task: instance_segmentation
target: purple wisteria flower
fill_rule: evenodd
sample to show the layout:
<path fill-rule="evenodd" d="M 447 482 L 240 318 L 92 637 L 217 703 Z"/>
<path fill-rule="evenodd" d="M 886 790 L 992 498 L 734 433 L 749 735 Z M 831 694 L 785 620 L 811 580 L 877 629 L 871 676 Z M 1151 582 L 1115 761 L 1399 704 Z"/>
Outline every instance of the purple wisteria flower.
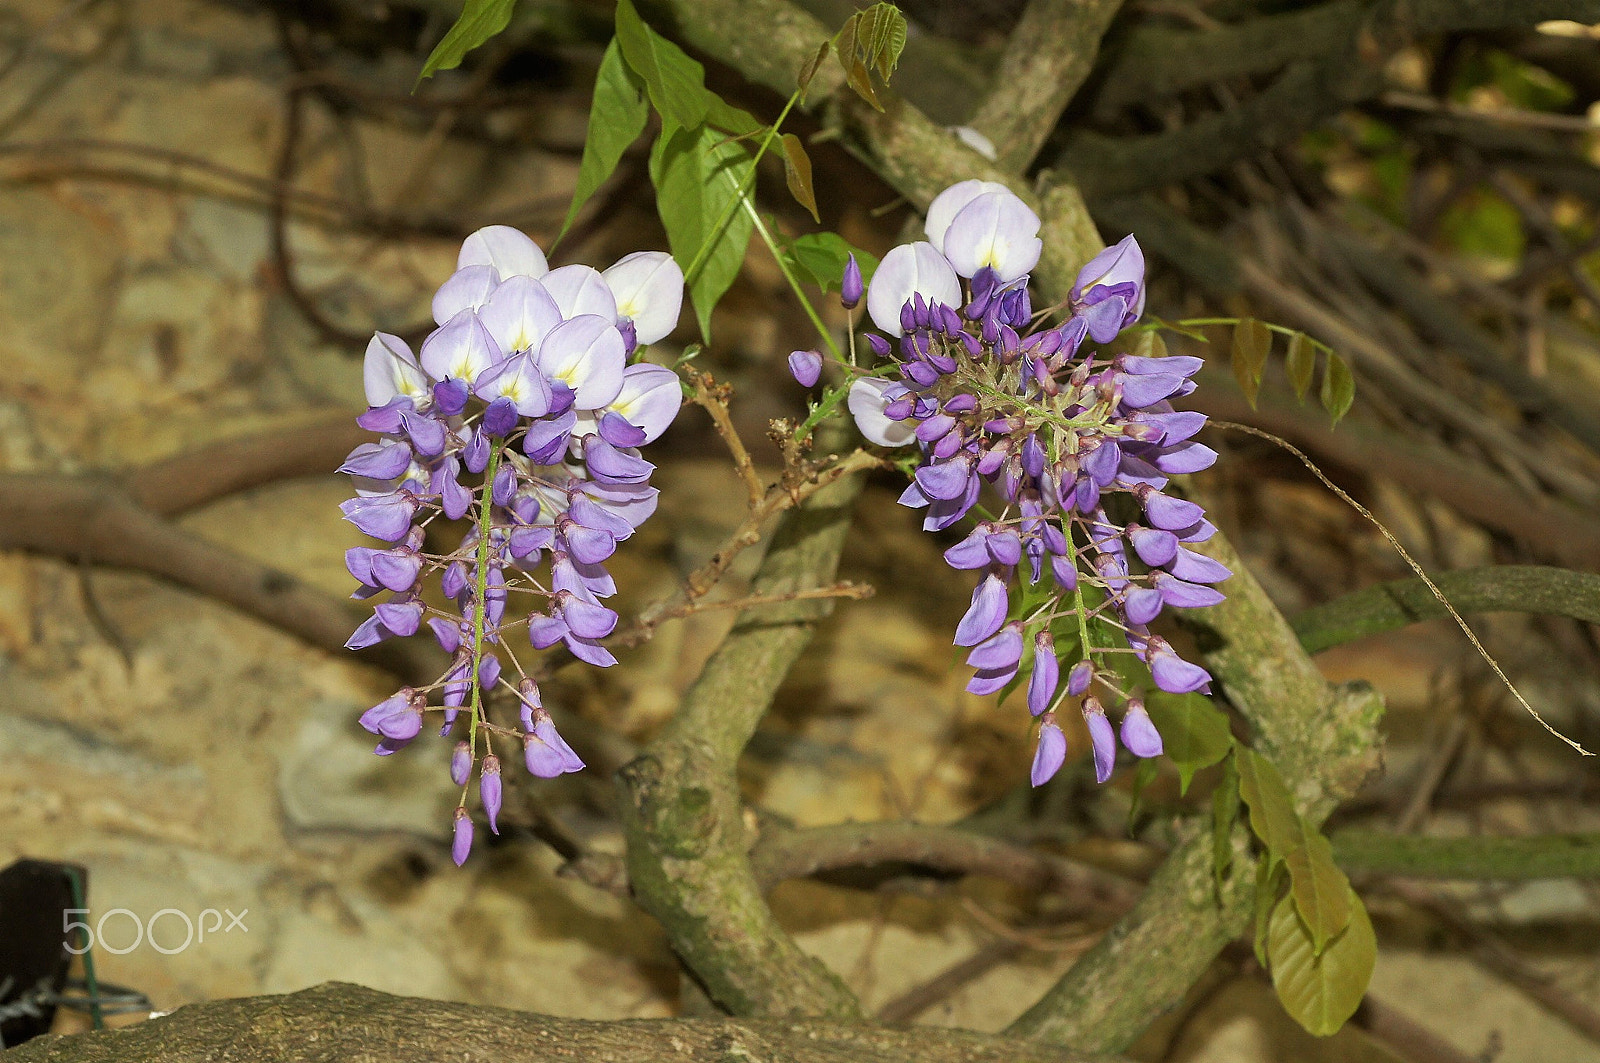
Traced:
<path fill-rule="evenodd" d="M 1151 686 L 1171 694 L 1208 691 L 1211 677 L 1148 627 L 1166 608 L 1198 608 L 1224 600 L 1212 586 L 1231 575 L 1224 566 L 1188 548 L 1214 533 L 1200 506 L 1167 491 L 1170 477 L 1209 468 L 1217 454 L 1194 439 L 1206 416 L 1172 405 L 1193 391 L 1199 358 L 1134 356 L 1087 345 L 1109 345 L 1141 315 L 1145 300 L 1144 255 L 1131 235 L 1086 264 L 1063 305 L 1035 314 L 1026 285 L 1042 251 L 1039 218 L 1002 184 L 967 180 L 940 193 L 927 211 L 926 240 L 895 247 L 884 257 L 866 292 L 867 313 L 880 331 L 866 342 L 888 365 L 852 383 L 847 404 L 864 436 L 883 447 L 917 446 L 920 457 L 901 504 L 925 510 L 924 529 L 936 532 L 980 516 L 966 537 L 944 553 L 953 569 L 976 571 L 979 583 L 953 638 L 975 671 L 967 689 L 980 695 L 1002 691 L 1027 672 L 1027 707 L 1041 722 L 1031 781 L 1040 786 L 1064 763 L 1066 742 L 1055 715 L 1064 700 L 1080 698 L 1098 779 L 1104 783 L 1114 768 L 1118 739 L 1100 698 L 1110 696 L 1124 704 L 1120 744 L 1137 757 L 1159 756 L 1163 743 L 1141 699 L 1124 691 L 1105 654 L 1131 652 L 1148 666 Z M 986 492 L 996 500 L 996 516 L 979 506 Z"/>
<path fill-rule="evenodd" d="M 617 591 L 604 562 L 654 512 L 658 491 L 648 483 L 654 467 L 639 452 L 674 421 L 683 398 L 675 372 L 639 360 L 642 347 L 666 337 L 678 323 L 684 276 L 669 254 L 650 251 L 631 253 L 603 272 L 579 264 L 550 269 L 541 248 L 517 229 L 490 225 L 464 241 L 456 270 L 431 301 L 437 327 L 415 352 L 399 337 L 378 332 L 367 347 L 363 378 L 369 408 L 357 421 L 381 438 L 355 448 L 339 471 L 350 474 L 357 496 L 342 504 L 346 519 L 384 545 L 347 550 L 346 566 L 359 585 L 354 598 L 379 600 L 346 645 L 354 649 L 427 630 L 451 659 L 432 685 L 404 689 L 363 713 L 360 724 L 381 739 L 375 752 L 387 756 L 419 736 L 425 711 L 443 710 L 442 735 L 450 735 L 463 708 L 468 712 L 467 737 L 454 745 L 448 773 L 462 793 L 453 820 L 452 857 L 460 865 L 471 850 L 474 826 L 465 804 L 474 767 L 478 768 L 479 798 L 491 831 L 497 832 L 502 797 L 501 764 L 490 737 L 521 743 L 528 771 L 547 779 L 585 766 L 560 735 L 512 647 L 512 629 L 525 625 L 527 644 L 541 650 L 562 642 L 576 657 L 603 668 L 616 662 L 602 642 L 616 627 L 618 615 L 603 602 Z M 471 521 L 460 546 L 446 555 L 426 551 L 424 530 L 439 517 Z M 485 694 L 500 684 L 514 692 L 521 706 L 520 730 L 496 725 L 487 716 Z M 433 578 L 447 606 L 437 609 L 421 592 Z"/>

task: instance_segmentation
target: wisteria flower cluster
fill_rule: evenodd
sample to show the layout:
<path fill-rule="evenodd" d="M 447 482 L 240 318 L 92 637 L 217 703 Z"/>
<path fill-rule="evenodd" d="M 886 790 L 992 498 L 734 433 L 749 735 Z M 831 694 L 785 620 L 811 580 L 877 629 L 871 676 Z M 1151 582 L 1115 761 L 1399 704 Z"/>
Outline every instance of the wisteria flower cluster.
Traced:
<path fill-rule="evenodd" d="M 1207 419 L 1200 413 L 1175 409 L 1171 400 L 1190 394 L 1201 359 L 1100 353 L 1141 316 L 1145 299 L 1144 256 L 1131 236 L 1096 256 L 1081 271 L 1065 305 L 1034 314 L 1027 285 L 1042 250 L 1039 218 L 1001 184 L 967 180 L 939 194 L 926 216 L 927 240 L 898 246 L 885 256 L 866 292 L 867 312 L 879 330 L 865 339 L 894 372 L 859 378 L 852 384 L 847 405 L 867 439 L 887 447 L 917 445 L 921 455 L 901 503 L 926 510 L 924 529 L 940 531 L 978 514 L 972 532 L 943 554 L 953 569 L 977 571 L 980 579 L 954 637 L 975 672 L 966 689 L 980 695 L 998 692 L 1016 680 L 1032 647 L 1026 702 L 1041 724 L 1031 781 L 1041 785 L 1061 768 L 1067 747 L 1055 713 L 1066 699 L 1081 699 L 1099 781 L 1110 776 L 1118 746 L 1105 706 L 1122 703 L 1121 744 L 1139 758 L 1160 755 L 1163 743 L 1141 698 L 1126 691 L 1107 655 L 1131 652 L 1146 665 L 1154 687 L 1173 694 L 1208 690 L 1211 677 L 1148 628 L 1165 607 L 1207 607 L 1224 599 L 1212 586 L 1231 575 L 1223 565 L 1188 548 L 1215 532 L 1199 505 L 1164 491 L 1170 476 L 1206 469 L 1217 453 L 1192 439 Z M 999 496 L 1000 509 L 991 517 L 978 505 L 985 483 Z"/>
<path fill-rule="evenodd" d="M 474 838 L 466 794 L 476 766 L 481 804 L 491 830 L 496 831 L 503 786 L 490 735 L 520 739 L 528 771 L 546 779 L 584 766 L 558 732 L 535 684 L 511 650 L 510 631 L 521 624 L 535 650 L 564 644 L 574 657 L 603 668 L 616 662 L 602 642 L 616 627 L 618 615 L 602 602 L 617 590 L 604 562 L 654 512 L 658 491 L 648 483 L 654 467 L 639 451 L 669 427 L 683 402 L 679 380 L 672 370 L 637 360 L 639 349 L 666 336 L 679 320 L 684 276 L 669 254 L 645 251 L 628 255 L 603 272 L 578 264 L 551 269 L 535 241 L 507 226 L 489 226 L 464 240 L 455 272 L 432 298 L 436 324 L 416 355 L 400 337 L 377 332 L 365 352 L 364 383 L 369 409 L 357 422 L 382 437 L 353 450 L 339 471 L 350 474 L 358 496 L 341 505 L 347 520 L 386 546 L 350 548 L 345 565 L 359 583 L 356 599 L 384 598 L 346 643 L 352 650 L 428 629 L 452 661 L 430 686 L 403 689 L 363 714 L 360 724 L 379 737 L 378 755 L 394 754 L 418 736 L 429 707 L 443 709 L 441 736 L 450 735 L 463 708 L 469 713 L 468 735 L 456 745 L 449 772 L 463 793 L 454 814 L 453 859 L 463 864 Z M 499 685 L 514 691 L 520 703 L 520 732 L 494 726 L 485 713 L 485 693 Z M 471 520 L 460 546 L 446 554 L 427 551 L 425 530 L 438 517 Z M 423 599 L 424 583 L 435 578 L 443 607 Z M 514 593 L 536 603 L 527 614 L 510 599 Z"/>

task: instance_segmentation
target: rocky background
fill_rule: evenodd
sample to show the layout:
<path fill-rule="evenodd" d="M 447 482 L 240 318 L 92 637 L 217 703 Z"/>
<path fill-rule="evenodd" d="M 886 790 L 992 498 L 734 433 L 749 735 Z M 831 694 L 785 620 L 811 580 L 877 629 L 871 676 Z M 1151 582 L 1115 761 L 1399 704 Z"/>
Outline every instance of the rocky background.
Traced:
<path fill-rule="evenodd" d="M 593 49 L 552 32 L 541 68 L 448 74 L 408 96 L 422 54 L 350 38 L 341 28 L 217 0 L 8 0 L 0 23 L 0 471 L 52 474 L 124 469 L 262 430 L 322 426 L 362 408 L 359 356 L 369 330 L 415 327 L 465 232 L 490 221 L 517 224 L 547 243 L 566 208 L 583 129 Z M 561 861 L 521 829 L 479 849 L 463 871 L 449 863 L 448 742 L 423 743 L 380 762 L 355 717 L 396 685 L 384 671 L 315 648 L 226 606 L 145 575 L 9 552 L 0 560 L 0 865 L 25 855 L 86 865 L 95 911 L 243 911 L 245 927 L 175 952 L 96 950 L 98 977 L 145 993 L 157 1008 L 345 980 L 397 993 L 596 1018 L 669 1016 L 692 1004 L 655 926 L 626 902 L 556 874 Z M 967 597 L 883 480 L 864 497 L 843 575 L 875 586 L 876 598 L 842 605 L 792 677 L 748 758 L 747 789 L 766 814 L 803 825 L 897 817 L 946 822 L 979 809 L 1025 781 L 1031 752 L 1026 712 L 962 693 L 965 677 L 947 641 Z M 1372 991 L 1470 1060 L 1600 1060 L 1594 883 L 1558 879 L 1511 888 L 1434 889 L 1475 918 L 1468 933 L 1383 890 L 1369 894 L 1383 947 Z M 1596 830 L 1595 774 L 1516 712 L 1453 628 L 1437 622 L 1323 655 L 1329 678 L 1369 678 L 1388 698 L 1386 770 L 1354 812 L 1440 833 Z M 1006 944 L 1005 960 L 916 1000 L 921 1021 L 998 1031 L 1093 940 L 1094 927 L 1049 921 L 1033 897 L 977 881 L 868 891 L 807 881 L 783 886 L 775 906 L 804 944 L 846 975 L 870 1008 L 891 1004 L 969 956 Z M 1289 612 L 1405 569 L 1358 518 L 1271 452 L 1223 440 L 1225 459 L 1205 483 L 1221 521 Z M 633 605 L 666 593 L 738 522 L 741 490 L 702 413 L 689 407 L 661 446 L 661 514 L 618 554 L 614 571 Z M 1185 1012 L 1159 1023 L 1134 1054 L 1148 1060 L 1388 1060 L 1396 1051 L 1358 1027 L 1316 1042 L 1283 1016 L 1261 972 L 1244 960 L 1219 965 Z M 181 518 L 181 527 L 342 596 L 350 589 L 341 551 L 361 540 L 337 512 L 346 486 L 310 468 L 303 476 L 231 496 Z M 610 672 L 564 675 L 550 690 L 556 712 L 613 734 L 612 761 L 663 721 L 730 619 L 713 611 L 667 626 Z M 804 325 L 759 244 L 717 321 L 707 365 L 736 386 L 735 410 L 750 439 L 804 401 L 781 365 Z M 1532 699 L 1578 730 L 1600 707 L 1593 633 L 1573 624 L 1489 616 L 1475 625 Z M 1130 771 L 1097 794 L 1079 767 L 1050 797 L 1047 833 L 1070 853 L 1133 876 L 1155 863 L 1151 842 L 1128 834 Z M 1506 559 L 1493 535 L 1375 470 L 1360 493 L 1432 569 Z M 619 188 L 562 247 L 559 260 L 606 263 L 633 246 L 664 246 L 645 188 Z M 862 244 L 889 247 L 905 211 L 872 217 L 893 195 L 823 152 L 817 182 L 835 222 Z M 600 850 L 620 850 L 597 780 L 513 780 L 514 791 Z M 1155 267 L 1165 317 L 1201 308 Z M 1146 818 L 1178 801 L 1166 776 L 1145 796 Z M 1592 381 L 1600 364 L 1592 349 L 1565 357 Z M 747 557 L 722 593 L 737 594 Z M 87 1022 L 63 1011 L 58 1030 Z"/>

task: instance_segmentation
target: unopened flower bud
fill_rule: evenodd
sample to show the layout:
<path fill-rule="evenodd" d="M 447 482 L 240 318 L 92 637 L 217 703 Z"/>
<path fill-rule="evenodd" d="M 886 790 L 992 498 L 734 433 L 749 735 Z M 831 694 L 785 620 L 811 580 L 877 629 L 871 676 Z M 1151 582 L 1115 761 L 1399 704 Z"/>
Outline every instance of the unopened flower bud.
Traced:
<path fill-rule="evenodd" d="M 859 303 L 864 293 L 863 278 L 855 256 L 852 252 L 848 256 L 841 283 L 841 303 L 846 310 L 854 309 Z"/>
<path fill-rule="evenodd" d="M 454 815 L 452 847 L 452 858 L 458 867 L 464 865 L 472 846 L 474 830 L 472 820 L 464 807 L 457 806 Z"/>
<path fill-rule="evenodd" d="M 498 835 L 497 817 L 501 808 L 503 794 L 499 759 L 494 755 L 489 753 L 484 759 L 480 779 L 480 798 L 492 832 Z"/>
<path fill-rule="evenodd" d="M 472 751 L 467 741 L 463 740 L 458 742 L 452 754 L 450 769 L 450 774 L 453 782 L 458 786 L 465 785 L 469 777 L 473 760 Z"/>
<path fill-rule="evenodd" d="M 792 376 L 803 386 L 809 388 L 815 386 L 819 378 L 823 359 L 818 352 L 811 350 L 793 351 L 788 357 L 788 365 Z"/>

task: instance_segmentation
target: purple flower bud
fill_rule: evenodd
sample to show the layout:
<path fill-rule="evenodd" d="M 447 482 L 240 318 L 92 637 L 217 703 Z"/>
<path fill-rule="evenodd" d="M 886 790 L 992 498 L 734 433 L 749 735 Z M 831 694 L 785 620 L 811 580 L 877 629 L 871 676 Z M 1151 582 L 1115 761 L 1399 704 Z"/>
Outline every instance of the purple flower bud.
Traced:
<path fill-rule="evenodd" d="M 1042 630 L 1035 635 L 1035 657 L 1027 695 L 1028 706 L 1032 715 L 1039 716 L 1048 709 L 1058 687 L 1060 667 L 1055 652 L 1054 642 L 1048 630 Z"/>
<path fill-rule="evenodd" d="M 463 866 L 469 856 L 473 841 L 474 826 L 471 819 L 465 808 L 457 806 L 454 814 L 453 835 L 451 851 L 453 860 L 458 867 Z"/>
<path fill-rule="evenodd" d="M 788 357 L 789 371 L 796 381 L 806 388 L 815 386 L 819 378 L 822 365 L 822 358 L 819 352 L 812 350 L 795 350 Z"/>
<path fill-rule="evenodd" d="M 609 443 L 617 447 L 638 447 L 648 442 L 651 437 L 645 430 L 631 423 L 619 413 L 609 410 L 600 417 L 598 428 L 600 435 Z M 672 382 L 676 387 L 676 379 Z"/>
<path fill-rule="evenodd" d="M 1036 752 L 1030 775 L 1031 784 L 1035 787 L 1041 786 L 1055 775 L 1063 765 L 1067 749 L 1066 739 L 1055 719 L 1054 714 L 1047 714 L 1042 720 L 1037 742 Z"/>
<path fill-rule="evenodd" d="M 1009 610 L 1009 600 L 1006 585 L 998 576 L 991 573 L 975 588 L 969 608 L 958 625 L 954 640 L 954 646 L 975 646 L 988 639 L 1000 629 Z"/>
<path fill-rule="evenodd" d="M 412 460 L 412 449 L 405 443 L 388 439 L 373 443 L 365 443 L 356 447 L 336 472 L 383 481 L 395 480 L 409 468 Z"/>
<path fill-rule="evenodd" d="M 441 578 L 441 590 L 447 599 L 458 600 L 467 589 L 466 568 L 462 563 L 458 561 L 447 565 Z"/>
<path fill-rule="evenodd" d="M 1193 583 L 1216 583 L 1225 580 L 1232 575 L 1231 570 L 1213 559 L 1181 547 L 1176 547 L 1171 563 L 1167 567 L 1174 577 Z"/>
<path fill-rule="evenodd" d="M 506 435 L 516 426 L 520 415 L 515 403 L 510 397 L 500 396 L 490 402 L 483 415 L 481 423 L 482 434 L 497 439 Z"/>
<path fill-rule="evenodd" d="M 1139 558 L 1147 565 L 1153 568 L 1165 566 L 1173 560 L 1178 550 L 1178 539 L 1172 532 L 1133 524 L 1127 527 L 1127 536 Z"/>
<path fill-rule="evenodd" d="M 497 818 L 501 808 L 503 794 L 499 759 L 493 754 L 489 754 L 484 759 L 480 777 L 480 798 L 492 832 L 498 834 Z"/>
<path fill-rule="evenodd" d="M 1139 625 L 1148 624 L 1158 616 L 1164 604 L 1164 597 L 1160 591 L 1149 587 L 1130 587 L 1122 598 L 1122 610 L 1128 623 Z"/>
<path fill-rule="evenodd" d="M 974 668 L 984 671 L 1009 670 L 1014 672 L 1020 661 L 1023 649 L 1021 625 L 1014 623 L 1005 626 L 1000 631 L 971 650 L 967 658 L 967 663 Z"/>
<path fill-rule="evenodd" d="M 1148 522 L 1156 528 L 1177 532 L 1191 527 L 1201 520 L 1204 514 L 1203 508 L 1192 502 L 1165 495 L 1141 485 L 1135 491 L 1135 495 L 1143 505 Z"/>
<path fill-rule="evenodd" d="M 865 289 L 862 274 L 854 254 L 850 252 L 844 269 L 841 284 L 841 302 L 844 309 L 851 310 L 857 306 L 863 296 Z"/>
<path fill-rule="evenodd" d="M 534 724 L 532 731 L 524 736 L 525 763 L 529 772 L 538 778 L 554 778 L 564 773 L 580 771 L 585 764 L 558 733 L 548 713 L 540 709 L 533 712 Z"/>
<path fill-rule="evenodd" d="M 1217 604 L 1224 600 L 1224 595 L 1209 586 L 1190 583 L 1173 577 L 1164 572 L 1157 572 L 1153 578 L 1154 587 L 1156 591 L 1165 602 L 1179 608 L 1199 608 Z"/>
<path fill-rule="evenodd" d="M 1097 781 L 1102 784 L 1108 780 L 1114 769 L 1116 750 L 1115 735 L 1111 724 L 1107 719 L 1103 708 L 1097 699 L 1090 697 L 1083 702 L 1083 714 L 1090 735 Z"/>
<path fill-rule="evenodd" d="M 360 497 L 348 500 L 340 506 L 345 518 L 366 534 L 384 541 L 397 542 L 405 538 L 417 508 L 415 497 L 408 492 L 402 491 L 389 494 Z"/>
<path fill-rule="evenodd" d="M 1152 676 L 1158 688 L 1169 693 L 1179 694 L 1200 691 L 1208 688 L 1211 678 L 1210 674 L 1199 666 L 1183 660 L 1168 648 L 1160 649 L 1156 640 L 1152 638 L 1148 661 Z"/>
<path fill-rule="evenodd" d="M 464 410 L 470 394 L 470 388 L 466 381 L 455 377 L 450 377 L 435 384 L 432 391 L 435 407 L 446 416 L 457 416 Z"/>
<path fill-rule="evenodd" d="M 463 740 L 458 742 L 453 751 L 450 766 L 450 775 L 453 782 L 457 785 L 464 786 L 469 779 L 473 760 L 472 751 L 467 742 Z"/>
<path fill-rule="evenodd" d="M 1069 696 L 1076 697 L 1083 695 L 1089 688 L 1093 680 L 1095 672 L 1093 662 L 1086 657 L 1075 664 L 1069 672 L 1067 690 Z"/>
<path fill-rule="evenodd" d="M 363 713 L 359 721 L 362 727 L 370 732 L 399 745 L 411 742 L 420 732 L 422 717 L 422 708 L 419 697 L 412 688 L 402 688 L 399 692 Z"/>
<path fill-rule="evenodd" d="M 1122 744 L 1137 757 L 1144 758 L 1159 756 L 1163 751 L 1162 739 L 1149 716 L 1142 701 L 1136 698 L 1128 700 L 1120 731 Z"/>

